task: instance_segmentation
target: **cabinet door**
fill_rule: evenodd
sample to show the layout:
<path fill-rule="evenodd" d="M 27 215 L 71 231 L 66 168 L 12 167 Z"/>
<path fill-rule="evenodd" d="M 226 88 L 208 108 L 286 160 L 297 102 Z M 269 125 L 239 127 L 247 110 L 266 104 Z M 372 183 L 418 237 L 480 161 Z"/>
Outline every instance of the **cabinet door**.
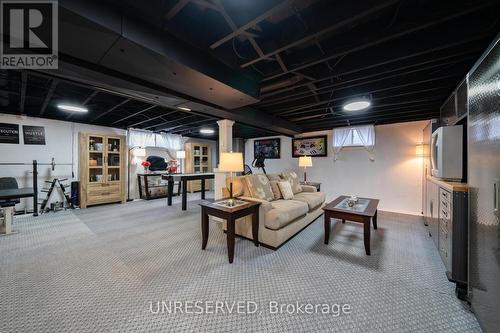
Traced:
<path fill-rule="evenodd" d="M 122 163 L 123 153 L 119 150 L 121 150 L 121 138 L 117 137 L 112 137 L 108 136 L 106 139 L 107 167 L 106 168 L 106 182 L 120 182 L 120 172 Z"/>
<path fill-rule="evenodd" d="M 90 184 L 99 184 L 104 182 L 105 172 L 105 137 L 97 135 L 89 135 L 87 138 L 87 159 L 88 163 L 87 165 L 88 171 L 87 173 L 88 177 L 87 182 Z"/>

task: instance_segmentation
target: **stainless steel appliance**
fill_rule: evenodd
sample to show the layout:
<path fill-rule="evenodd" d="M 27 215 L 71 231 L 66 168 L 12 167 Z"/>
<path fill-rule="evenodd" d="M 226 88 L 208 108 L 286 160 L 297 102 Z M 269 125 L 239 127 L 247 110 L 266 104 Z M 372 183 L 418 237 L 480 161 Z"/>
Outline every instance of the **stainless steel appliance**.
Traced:
<path fill-rule="evenodd" d="M 469 296 L 473 310 L 483 329 L 487 332 L 500 332 L 500 224 L 499 220 L 500 180 L 500 34 L 494 42 L 476 64 L 468 75 L 469 141 L 469 183 L 470 187 L 469 210 Z"/>
<path fill-rule="evenodd" d="M 431 149 L 432 176 L 442 179 L 461 181 L 463 174 L 462 170 L 463 146 L 463 141 L 462 136 L 463 132 L 462 125 L 458 125 L 454 126 L 448 126 L 440 127 L 432 133 Z"/>

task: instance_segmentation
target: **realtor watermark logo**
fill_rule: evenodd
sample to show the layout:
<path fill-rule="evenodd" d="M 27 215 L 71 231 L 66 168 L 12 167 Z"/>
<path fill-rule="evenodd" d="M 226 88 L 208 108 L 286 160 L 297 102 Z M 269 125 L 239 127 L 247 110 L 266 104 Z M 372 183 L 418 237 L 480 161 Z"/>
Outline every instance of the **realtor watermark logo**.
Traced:
<path fill-rule="evenodd" d="M 0 46 L 0 68 L 5 69 L 58 69 L 58 7 L 57 0 L 32 1 L 0 0 L 0 16 L 1 20 L 0 29 L 0 35 L 2 40 Z"/>

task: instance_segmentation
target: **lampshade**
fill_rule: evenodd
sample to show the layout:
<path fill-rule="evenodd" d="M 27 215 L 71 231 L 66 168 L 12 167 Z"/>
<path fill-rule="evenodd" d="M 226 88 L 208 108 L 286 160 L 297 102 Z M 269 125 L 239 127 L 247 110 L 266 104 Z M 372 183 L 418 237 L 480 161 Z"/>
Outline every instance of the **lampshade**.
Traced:
<path fill-rule="evenodd" d="M 219 165 L 218 170 L 224 172 L 243 172 L 244 170 L 243 159 L 243 154 L 239 152 L 222 152 L 220 155 L 220 161 Z"/>
<path fill-rule="evenodd" d="M 146 156 L 146 152 L 145 148 L 140 148 L 140 147 L 133 150 L 133 155 L 137 157 L 144 157 Z"/>
<path fill-rule="evenodd" d="M 176 152 L 176 158 L 179 159 L 184 159 L 186 156 L 186 151 L 182 150 L 180 150 Z"/>
<path fill-rule="evenodd" d="M 416 147 L 416 155 L 417 157 L 421 157 L 425 156 L 424 147 L 424 145 L 422 144 L 417 144 Z"/>
<path fill-rule="evenodd" d="M 312 160 L 311 156 L 301 156 L 298 161 L 299 165 L 299 167 L 312 167 Z"/>

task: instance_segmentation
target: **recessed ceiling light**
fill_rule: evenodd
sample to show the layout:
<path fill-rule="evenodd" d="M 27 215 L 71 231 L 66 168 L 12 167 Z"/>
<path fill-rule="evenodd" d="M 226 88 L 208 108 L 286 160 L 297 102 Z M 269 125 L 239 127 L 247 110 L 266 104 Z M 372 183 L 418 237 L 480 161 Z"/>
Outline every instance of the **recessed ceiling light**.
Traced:
<path fill-rule="evenodd" d="M 203 134 L 212 134 L 216 132 L 212 129 L 206 128 L 204 129 L 200 129 L 200 133 Z"/>
<path fill-rule="evenodd" d="M 186 107 L 178 106 L 177 108 L 181 110 L 187 111 L 191 111 L 191 109 Z"/>
<path fill-rule="evenodd" d="M 352 99 L 348 101 L 344 104 L 343 109 L 346 111 L 359 111 L 363 110 L 367 108 L 371 105 L 371 101 L 367 98 L 359 98 L 355 99 Z"/>
<path fill-rule="evenodd" d="M 58 104 L 57 107 L 62 110 L 66 111 L 75 112 L 85 113 L 88 112 L 88 109 L 84 107 L 80 106 L 64 104 Z"/>

